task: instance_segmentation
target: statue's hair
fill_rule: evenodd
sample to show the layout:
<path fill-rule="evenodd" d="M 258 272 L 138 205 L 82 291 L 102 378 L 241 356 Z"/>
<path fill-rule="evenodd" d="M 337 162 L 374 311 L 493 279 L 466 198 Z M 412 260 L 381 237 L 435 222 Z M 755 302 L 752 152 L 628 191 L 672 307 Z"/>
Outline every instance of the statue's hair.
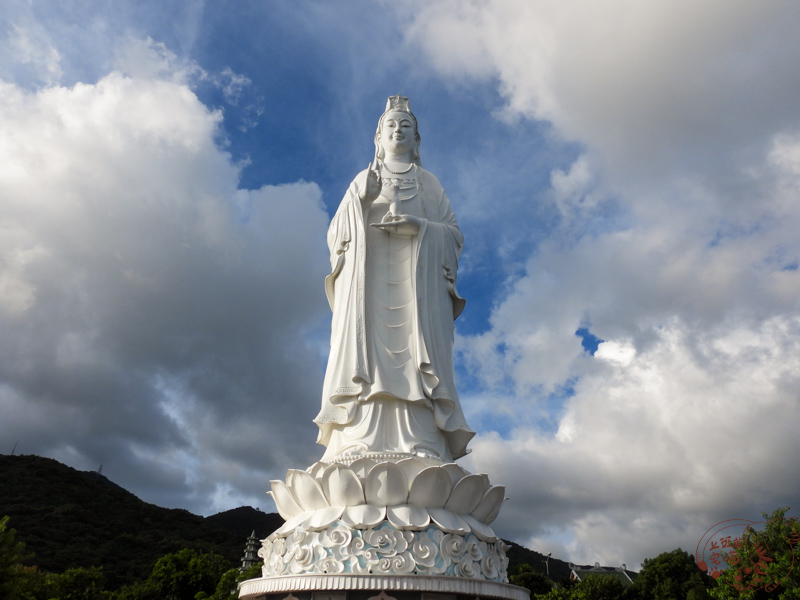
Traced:
<path fill-rule="evenodd" d="M 380 134 L 383 122 L 386 115 L 391 112 L 400 112 L 410 116 L 414 126 L 415 143 L 411 150 L 411 158 L 413 163 L 421 167 L 420 148 L 421 138 L 418 131 L 418 126 L 417 119 L 410 110 L 395 108 L 389 108 L 380 117 L 374 140 L 376 149 L 375 155 L 379 160 L 383 161 L 385 154 L 384 150 L 380 142 Z"/>

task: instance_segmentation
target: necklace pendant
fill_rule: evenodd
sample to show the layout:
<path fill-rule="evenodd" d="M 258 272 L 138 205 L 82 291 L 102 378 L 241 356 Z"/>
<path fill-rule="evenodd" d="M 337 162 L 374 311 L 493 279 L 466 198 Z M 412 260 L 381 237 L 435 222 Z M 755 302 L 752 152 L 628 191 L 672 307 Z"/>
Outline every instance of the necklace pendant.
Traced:
<path fill-rule="evenodd" d="M 386 163 L 382 163 L 383 167 L 390 173 L 391 173 L 395 175 L 400 175 L 408 173 L 414 166 L 414 162 L 410 163 L 407 169 L 399 171 L 394 171 L 387 166 Z"/>

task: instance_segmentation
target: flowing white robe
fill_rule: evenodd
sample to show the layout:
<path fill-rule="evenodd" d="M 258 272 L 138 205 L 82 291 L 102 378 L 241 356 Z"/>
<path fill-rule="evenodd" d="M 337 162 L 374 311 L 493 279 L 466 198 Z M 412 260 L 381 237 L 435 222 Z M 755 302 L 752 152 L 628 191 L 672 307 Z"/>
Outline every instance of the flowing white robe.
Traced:
<path fill-rule="evenodd" d="M 367 170 L 359 174 L 350 186 L 330 224 L 328 235 L 332 272 L 326 279 L 326 292 L 333 313 L 330 355 L 323 388 L 322 408 L 315 420 L 320 429 L 318 443 L 328 446 L 322 460 L 329 461 L 352 452 L 414 454 L 450 461 L 463 456 L 474 432 L 467 426 L 455 387 L 452 350 L 455 319 L 466 304 L 456 291 L 456 273 L 463 240 L 448 200 L 437 178 L 418 166 L 399 178 L 416 178 L 416 196 L 399 201 L 395 212 L 415 215 L 423 219 L 419 234 L 407 238 L 369 227 L 369 223 L 380 222 L 393 191 L 385 179 L 383 194 L 365 212 L 358 196 L 366 181 Z"/>

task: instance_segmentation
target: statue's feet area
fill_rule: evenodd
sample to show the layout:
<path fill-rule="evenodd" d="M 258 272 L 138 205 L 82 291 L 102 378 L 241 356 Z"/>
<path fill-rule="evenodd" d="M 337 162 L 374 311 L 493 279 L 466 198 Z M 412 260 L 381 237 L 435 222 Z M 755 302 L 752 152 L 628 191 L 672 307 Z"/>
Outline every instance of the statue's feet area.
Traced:
<path fill-rule="evenodd" d="M 266 540 L 260 552 L 265 561 L 264 576 L 273 576 L 308 573 L 411 574 L 462 577 L 501 582 L 507 582 L 505 546 L 489 526 L 496 517 L 504 499 L 505 487 L 491 485 L 486 475 L 471 474 L 454 463 L 446 464 L 418 457 L 404 457 L 395 462 L 379 462 L 364 456 L 348 464 L 318 462 L 306 471 L 288 470 L 286 481 L 272 481 L 272 495 L 285 524 Z"/>

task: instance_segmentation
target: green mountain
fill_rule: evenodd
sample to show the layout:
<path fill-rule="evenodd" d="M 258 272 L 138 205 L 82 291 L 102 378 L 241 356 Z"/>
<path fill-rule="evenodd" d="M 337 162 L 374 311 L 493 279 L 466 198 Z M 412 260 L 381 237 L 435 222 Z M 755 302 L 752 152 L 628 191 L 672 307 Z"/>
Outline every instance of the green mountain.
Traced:
<path fill-rule="evenodd" d="M 233 509 L 207 517 L 207 521 L 238 536 L 238 539 L 245 540 L 254 532 L 258 540 L 262 540 L 284 524 L 284 520 L 276 513 L 265 513 L 251 507 L 247 506 Z M 244 547 L 244 541 L 241 546 Z"/>
<path fill-rule="evenodd" d="M 517 566 L 524 564 L 530 565 L 534 571 L 538 572 L 546 576 L 549 573 L 549 578 L 555 582 L 560 582 L 569 578 L 571 570 L 568 562 L 550 557 L 547 561 L 547 556 L 538 552 L 531 550 L 513 542 L 506 540 L 509 547 L 507 554 L 509 561 L 508 574 L 510 576 L 516 573 Z"/>
<path fill-rule="evenodd" d="M 165 554 L 188 548 L 203 552 L 216 552 L 237 567 L 251 530 L 264 537 L 283 522 L 277 515 L 269 515 L 248 507 L 204 518 L 180 509 L 167 509 L 146 503 L 98 473 L 79 471 L 51 459 L 28 455 L 18 456 L 0 455 L 0 516 L 9 515 L 9 525 L 17 530 L 17 536 L 35 556 L 29 562 L 43 570 L 57 573 L 73 567 L 103 566 L 107 588 L 112 589 L 148 576 L 155 562 Z M 251 521 L 247 528 L 239 525 Z"/>

